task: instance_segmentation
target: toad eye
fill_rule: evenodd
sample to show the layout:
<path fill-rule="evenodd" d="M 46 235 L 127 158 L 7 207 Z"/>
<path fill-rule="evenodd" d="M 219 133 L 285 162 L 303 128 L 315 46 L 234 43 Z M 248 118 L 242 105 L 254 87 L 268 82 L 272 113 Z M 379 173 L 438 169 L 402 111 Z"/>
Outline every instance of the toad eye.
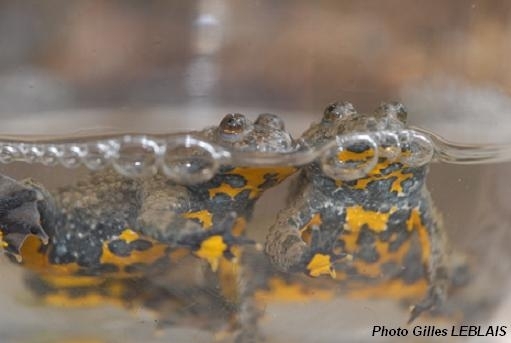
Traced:
<path fill-rule="evenodd" d="M 274 114 L 268 113 L 263 113 L 258 116 L 258 117 L 255 122 L 256 125 L 259 125 L 268 127 L 277 130 L 283 131 L 285 127 L 284 121 L 278 116 Z"/>
<path fill-rule="evenodd" d="M 219 126 L 219 132 L 222 137 L 226 139 L 231 139 L 236 137 L 245 131 L 247 127 L 247 122 L 246 117 L 242 114 L 236 113 L 232 114 L 232 113 L 226 115 L 221 122 Z"/>
<path fill-rule="evenodd" d="M 335 102 L 328 105 L 325 110 L 323 116 L 323 122 L 332 122 L 345 119 L 351 117 L 356 114 L 356 111 L 351 103 L 342 101 L 344 102 Z"/>

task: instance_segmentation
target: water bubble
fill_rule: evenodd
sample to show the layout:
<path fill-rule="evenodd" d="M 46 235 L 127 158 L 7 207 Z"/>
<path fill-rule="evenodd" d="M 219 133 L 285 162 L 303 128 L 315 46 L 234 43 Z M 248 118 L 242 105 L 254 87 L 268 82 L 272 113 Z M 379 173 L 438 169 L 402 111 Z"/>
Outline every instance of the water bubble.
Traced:
<path fill-rule="evenodd" d="M 403 164 L 414 167 L 418 167 L 427 164 L 432 160 L 434 153 L 434 147 L 432 142 L 424 135 L 418 132 L 411 130 L 405 130 L 400 132 L 399 133 L 399 139 L 401 147 L 401 153 L 400 160 Z"/>
<path fill-rule="evenodd" d="M 72 169 L 79 167 L 81 162 L 81 157 L 87 152 L 84 146 L 77 144 L 64 144 L 56 147 L 57 155 L 61 165 L 67 168 Z"/>
<path fill-rule="evenodd" d="M 21 159 L 22 154 L 19 149 L 15 145 L 7 143 L 3 143 L 5 144 L 0 144 L 0 162 L 5 164 L 13 162 Z"/>
<path fill-rule="evenodd" d="M 325 153 L 321 158 L 321 166 L 325 174 L 335 179 L 348 181 L 357 179 L 366 176 L 374 167 L 378 160 L 378 152 L 377 145 L 373 138 L 367 134 L 355 134 L 351 135 L 336 136 L 336 145 Z"/>
<path fill-rule="evenodd" d="M 163 148 L 154 140 L 150 139 L 145 136 L 125 136 L 119 143 L 117 154 L 112 161 L 115 170 L 122 175 L 129 177 L 143 177 L 155 175 L 157 171 L 158 156 Z"/>
<path fill-rule="evenodd" d="M 186 184 L 194 184 L 206 181 L 212 178 L 219 168 L 219 164 L 216 158 L 217 154 L 214 147 L 210 144 L 190 136 L 186 136 L 174 141 L 168 142 L 166 151 L 163 160 L 162 170 L 166 176 L 179 183 Z"/>
<path fill-rule="evenodd" d="M 42 146 L 43 152 L 43 154 L 36 160 L 46 166 L 53 166 L 58 165 L 61 154 L 61 149 L 54 145 L 44 145 L 46 146 Z"/>
<path fill-rule="evenodd" d="M 115 140 L 109 140 L 105 141 L 99 141 L 90 143 L 86 145 L 86 153 L 81 159 L 84 165 L 89 169 L 93 171 L 97 171 L 105 168 L 110 162 L 112 158 L 118 155 L 119 145 Z"/>
<path fill-rule="evenodd" d="M 379 147 L 379 155 L 391 161 L 396 160 L 399 156 L 401 152 L 401 148 L 398 134 L 394 132 L 388 131 L 383 131 L 374 133 L 375 138 Z"/>
<path fill-rule="evenodd" d="M 20 156 L 25 162 L 29 163 L 33 163 L 39 161 L 40 157 L 43 156 L 44 152 L 43 148 L 37 145 L 33 144 L 28 144 L 22 143 L 18 145 L 19 149 L 20 153 L 21 151 L 21 156 Z"/>

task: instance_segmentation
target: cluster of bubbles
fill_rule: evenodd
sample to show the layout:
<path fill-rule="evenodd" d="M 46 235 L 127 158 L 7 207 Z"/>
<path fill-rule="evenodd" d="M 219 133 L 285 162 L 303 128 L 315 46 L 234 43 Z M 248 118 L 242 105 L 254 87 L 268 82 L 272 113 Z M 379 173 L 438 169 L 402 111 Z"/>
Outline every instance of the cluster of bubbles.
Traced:
<path fill-rule="evenodd" d="M 0 141 L 0 163 L 9 163 L 17 161 L 29 163 L 38 163 L 48 166 L 59 165 L 70 169 L 84 166 L 93 172 L 111 166 L 120 174 L 129 177 L 144 177 L 156 174 L 159 170 L 169 178 L 179 183 L 190 184 L 206 181 L 213 177 L 222 165 L 271 166 L 293 165 L 298 166 L 307 164 L 318 159 L 324 171 L 330 176 L 337 179 L 350 180 L 365 176 L 375 166 L 380 157 L 412 166 L 424 165 L 433 159 L 434 147 L 429 138 L 423 134 L 412 130 L 402 130 L 396 132 L 386 131 L 340 135 L 330 142 L 319 148 L 302 149 L 298 148 L 293 152 L 281 154 L 277 153 L 268 153 L 238 152 L 207 141 L 191 134 L 177 134 L 164 137 L 152 137 L 148 135 L 128 135 L 96 139 L 92 137 L 80 142 L 45 142 L 41 143 L 14 141 Z M 369 156 L 360 160 L 343 161 L 337 158 L 341 152 L 362 144 L 374 152 Z"/>
<path fill-rule="evenodd" d="M 365 176 L 372 170 L 381 158 L 389 162 L 398 162 L 410 167 L 418 167 L 426 164 L 432 161 L 435 150 L 434 145 L 428 137 L 421 133 L 411 130 L 389 131 L 388 130 L 375 132 L 365 133 L 358 133 L 336 136 L 334 144 L 321 154 L 320 160 L 323 171 L 329 176 L 335 179 L 348 181 L 357 179 Z M 342 158 L 342 153 L 346 151 L 353 151 L 361 148 L 368 153 L 354 154 L 361 156 L 346 160 Z"/>

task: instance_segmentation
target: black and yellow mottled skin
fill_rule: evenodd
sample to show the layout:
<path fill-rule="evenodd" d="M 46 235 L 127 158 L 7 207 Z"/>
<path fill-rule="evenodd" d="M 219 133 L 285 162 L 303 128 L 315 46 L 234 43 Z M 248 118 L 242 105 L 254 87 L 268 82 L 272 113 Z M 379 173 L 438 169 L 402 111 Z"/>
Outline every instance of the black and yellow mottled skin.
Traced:
<path fill-rule="evenodd" d="M 142 305 L 157 311 L 164 321 L 179 322 L 187 314 L 205 326 L 214 326 L 212 318 L 229 320 L 232 313 L 238 316 L 241 329 L 240 342 L 254 342 L 260 305 L 273 300 L 303 301 L 313 299 L 331 299 L 341 283 L 343 292 L 355 297 L 378 297 L 415 300 L 423 297 L 412 313 L 412 318 L 442 302 L 448 285 L 448 272 L 445 250 L 445 235 L 425 185 L 427 166 L 408 167 L 399 162 L 381 158 L 375 168 L 365 176 L 353 181 L 339 181 L 326 176 L 316 162 L 304 167 L 292 191 L 290 206 L 281 212 L 267 239 L 265 251 L 272 265 L 255 249 L 241 253 L 241 246 L 248 242 L 243 236 L 245 224 L 249 220 L 255 203 L 262 193 L 296 171 L 295 167 L 267 168 L 259 167 L 225 166 L 209 181 L 194 185 L 178 185 L 159 175 L 143 180 L 124 178 L 109 170 L 89 176 L 73 185 L 50 192 L 32 181 L 19 182 L 0 175 L 0 232 L 5 250 L 33 272 L 29 280 L 30 287 L 48 303 L 69 306 L 97 305 L 109 301 L 125 306 Z M 279 119 L 270 115 L 261 115 L 254 124 L 237 114 L 226 116 L 218 128 L 207 129 L 199 133 L 209 140 L 240 151 L 288 152 L 295 148 Z M 403 128 L 403 113 L 399 107 L 388 107 L 373 116 L 357 115 L 349 104 L 342 103 L 329 107 L 321 123 L 313 126 L 303 136 L 306 145 L 318 146 L 334 139 L 337 134 L 367 129 L 368 122 L 376 128 Z M 206 261 L 217 271 L 211 284 L 209 277 L 199 284 L 187 277 L 197 268 L 192 254 Z M 341 161 L 356 160 L 372 154 L 366 147 L 358 146 L 342 152 L 338 156 Z M 308 283 L 299 273 L 315 276 L 329 274 L 336 277 L 335 283 Z"/>
<path fill-rule="evenodd" d="M 233 166 L 223 166 L 211 180 L 193 185 L 179 185 L 160 175 L 143 179 L 130 179 L 119 175 L 110 169 L 92 174 L 74 184 L 50 192 L 31 180 L 19 182 L 2 175 L 0 182 L 0 233 L 5 251 L 33 273 L 29 280 L 31 287 L 48 303 L 66 306 L 96 305 L 108 301 L 128 305 L 135 302 L 148 303 L 172 299 L 186 307 L 185 297 L 175 297 L 176 288 L 185 287 L 180 275 L 171 293 L 167 287 L 157 287 L 151 283 L 152 277 L 163 273 L 170 274 L 189 258 L 189 252 L 210 264 L 212 269 L 229 275 L 230 261 L 241 254 L 239 247 L 247 243 L 243 232 L 257 200 L 265 190 L 278 184 L 297 170 L 293 167 L 272 168 Z M 262 113 L 254 123 L 239 114 L 229 114 L 222 120 L 221 125 L 196 133 L 211 142 L 239 151 L 288 152 L 294 149 L 294 142 L 277 116 Z M 211 302 L 219 297 L 210 297 Z"/>
<path fill-rule="evenodd" d="M 446 257 L 446 240 L 441 221 L 433 205 L 425 183 L 428 166 L 410 167 L 399 162 L 380 157 L 377 164 L 367 175 L 351 181 L 340 181 L 327 176 L 317 161 L 305 167 L 300 174 L 291 204 L 280 213 L 267 238 L 266 253 L 277 268 L 287 272 L 301 272 L 315 277 L 324 274 L 329 274 L 341 283 L 343 291 L 354 297 L 383 297 L 416 301 L 423 298 L 412 310 L 411 321 L 422 312 L 442 303 L 446 295 L 449 279 Z M 303 140 L 310 145 L 320 144 L 338 134 L 368 131 L 370 126 L 385 129 L 404 128 L 405 111 L 398 105 L 386 105 L 373 115 L 359 115 L 349 103 L 336 103 L 328 108 L 322 121 L 304 133 Z M 341 151 L 338 155 L 339 161 L 362 160 L 373 152 L 364 144 Z M 411 153 L 404 148 L 400 154 Z"/>

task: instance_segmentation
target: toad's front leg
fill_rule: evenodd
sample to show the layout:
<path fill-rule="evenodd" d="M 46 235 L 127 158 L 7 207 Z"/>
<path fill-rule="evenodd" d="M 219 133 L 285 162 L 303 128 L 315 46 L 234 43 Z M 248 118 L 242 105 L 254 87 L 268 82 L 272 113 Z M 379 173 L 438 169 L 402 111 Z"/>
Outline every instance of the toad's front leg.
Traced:
<path fill-rule="evenodd" d="M 196 256 L 208 262 L 213 270 L 217 269 L 222 258 L 230 259 L 234 257 L 232 250 L 235 246 L 251 243 L 251 241 L 242 236 L 236 235 L 233 232 L 241 221 L 235 212 L 226 211 L 222 216 L 214 216 L 206 208 L 192 211 L 190 192 L 186 187 L 173 184 L 154 182 L 145 186 L 141 194 L 141 207 L 136 224 L 140 232 L 162 243 L 167 244 L 172 248 L 187 248 Z"/>
<path fill-rule="evenodd" d="M 324 213 L 329 212 L 326 207 L 329 202 L 318 199 L 314 196 L 307 196 L 308 192 L 306 190 L 290 207 L 280 212 L 275 223 L 270 229 L 266 240 L 265 251 L 267 256 L 277 269 L 285 272 L 302 273 L 315 277 L 326 273 L 335 278 L 335 271 L 333 265 L 335 261 L 347 255 L 334 253 L 335 238 L 339 234 L 338 230 L 343 226 L 339 224 L 335 230 L 326 230 L 321 228 Z"/>

